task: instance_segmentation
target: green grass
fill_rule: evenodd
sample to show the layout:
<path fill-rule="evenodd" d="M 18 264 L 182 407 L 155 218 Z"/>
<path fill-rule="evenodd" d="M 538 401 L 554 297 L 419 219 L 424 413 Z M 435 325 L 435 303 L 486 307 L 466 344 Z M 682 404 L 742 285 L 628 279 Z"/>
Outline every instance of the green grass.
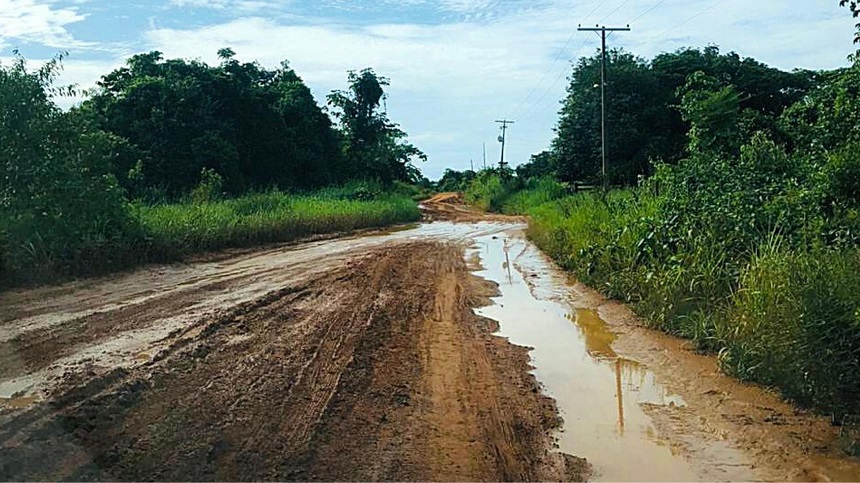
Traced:
<path fill-rule="evenodd" d="M 748 251 L 728 251 L 722 234 L 705 230 L 678 234 L 677 220 L 665 219 L 660 199 L 643 190 L 612 191 L 605 199 L 596 194 L 579 194 L 530 208 L 529 236 L 538 246 L 579 279 L 614 298 L 629 302 L 650 326 L 696 341 L 701 349 L 718 353 L 724 371 L 740 378 L 779 388 L 786 397 L 804 406 L 835 415 L 860 415 L 860 249 L 854 247 L 830 248 L 793 246 L 784 235 L 773 233 Z"/>
<path fill-rule="evenodd" d="M 121 231 L 107 223 L 94 227 L 83 233 L 67 228 L 74 225 L 63 221 L 39 225 L 27 219 L 5 219 L 0 221 L 0 288 L 37 283 L 51 283 L 77 276 L 88 276 L 121 270 L 145 263 L 174 261 L 191 254 L 235 247 L 249 247 L 266 243 L 290 241 L 313 235 L 352 231 L 420 220 L 420 212 L 415 202 L 407 195 L 388 193 L 373 184 L 362 183 L 339 188 L 332 188 L 305 195 L 295 195 L 277 191 L 250 194 L 234 199 L 154 205 L 135 203 L 127 205 L 127 221 Z"/>
<path fill-rule="evenodd" d="M 566 196 L 568 191 L 567 187 L 551 178 L 534 178 L 524 181 L 511 175 L 501 176 L 495 171 L 487 170 L 479 173 L 477 177 L 471 182 L 466 191 L 466 201 L 480 210 L 511 215 L 526 215 L 532 207 Z"/>
<path fill-rule="evenodd" d="M 195 252 L 233 247 L 243 247 L 272 242 L 288 241 L 312 235 L 349 231 L 357 229 L 377 227 L 418 220 L 420 213 L 415 203 L 409 198 L 394 196 L 384 196 L 368 200 L 340 199 L 336 191 L 330 190 L 314 196 L 292 196 L 276 191 L 246 196 L 236 199 L 204 204 L 187 204 L 134 207 L 134 216 L 140 223 L 150 243 L 155 257 L 174 257 Z"/>
<path fill-rule="evenodd" d="M 569 192 L 566 186 L 551 178 L 539 178 L 526 181 L 523 188 L 509 195 L 503 202 L 501 208 L 502 213 L 510 215 L 527 215 L 532 208 L 563 197 Z"/>

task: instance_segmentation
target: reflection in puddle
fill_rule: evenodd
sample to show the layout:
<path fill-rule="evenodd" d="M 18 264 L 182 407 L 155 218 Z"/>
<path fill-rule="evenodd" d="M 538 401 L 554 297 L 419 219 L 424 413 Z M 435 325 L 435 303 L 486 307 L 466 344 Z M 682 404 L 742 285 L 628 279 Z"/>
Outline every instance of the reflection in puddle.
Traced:
<path fill-rule="evenodd" d="M 564 277 L 551 277 L 554 267 L 529 249 L 523 240 L 504 236 L 478 238 L 476 249 L 484 269 L 477 274 L 500 284 L 501 297 L 495 299 L 495 305 L 479 310 L 479 314 L 499 321 L 501 334 L 516 344 L 533 347 L 531 355 L 536 377 L 544 385 L 546 392 L 556 400 L 564 422 L 558 441 L 561 451 L 587 458 L 595 468 L 595 479 L 609 481 L 688 481 L 699 479 L 683 458 L 674 454 L 665 442 L 659 439 L 649 417 L 644 412 L 643 405 L 684 406 L 682 398 L 671 394 L 657 382 L 654 375 L 639 363 L 619 357 L 611 346 L 616 337 L 594 311 L 573 309 L 569 304 L 535 298 L 517 264 L 528 256 L 530 268 L 537 266 L 541 275 L 528 280 L 536 286 L 535 293 L 545 293 L 539 285 L 558 283 Z"/>

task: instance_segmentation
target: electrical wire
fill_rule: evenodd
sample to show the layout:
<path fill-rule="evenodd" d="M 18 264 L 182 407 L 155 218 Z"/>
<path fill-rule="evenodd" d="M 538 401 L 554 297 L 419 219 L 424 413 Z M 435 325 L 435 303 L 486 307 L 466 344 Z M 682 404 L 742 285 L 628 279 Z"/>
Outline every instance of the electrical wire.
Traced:
<path fill-rule="evenodd" d="M 544 72 L 540 79 L 532 88 L 523 100 L 515 107 L 514 111 L 517 112 L 524 107 L 542 84 L 564 54 L 571 42 L 578 32 L 574 31 L 568 38 L 564 45 L 559 51 L 551 64 Z M 602 0 L 599 4 L 586 15 L 586 17 L 590 17 L 607 3 L 608 0 Z M 514 118 L 517 116 L 509 116 Z"/>

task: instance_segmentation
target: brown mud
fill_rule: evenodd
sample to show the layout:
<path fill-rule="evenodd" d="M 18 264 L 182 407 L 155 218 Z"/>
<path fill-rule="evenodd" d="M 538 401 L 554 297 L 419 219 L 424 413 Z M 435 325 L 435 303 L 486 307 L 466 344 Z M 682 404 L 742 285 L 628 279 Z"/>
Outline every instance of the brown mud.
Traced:
<path fill-rule="evenodd" d="M 542 395 L 529 369 L 527 350 L 492 335 L 495 325 L 471 312 L 495 293 L 495 286 L 471 275 L 462 256 L 462 245 L 406 240 L 316 262 L 326 268 L 294 279 L 282 275 L 278 289 L 195 317 L 187 314 L 180 325 L 168 316 L 202 303 L 200 292 L 240 291 L 256 281 L 241 276 L 191 291 L 179 289 L 158 298 L 138 293 L 139 303 L 87 310 L 92 301 L 83 296 L 74 313 L 29 311 L 32 330 L 19 331 L 3 345 L 4 377 L 32 375 L 58 364 L 86 344 L 101 346 L 152 323 L 182 326 L 163 338 L 138 336 L 141 345 L 121 363 L 99 351 L 85 350 L 93 356 L 65 366 L 62 376 L 36 383 L 27 395 L 15 394 L 0 407 L 0 480 L 498 480 L 583 479 L 588 467 L 579 459 L 550 452 L 551 432 L 559 423 L 553 401 Z"/>
<path fill-rule="evenodd" d="M 426 220 L 433 221 L 478 222 L 485 222 L 490 221 L 514 223 L 527 221 L 524 217 L 501 215 L 493 214 L 480 211 L 468 205 L 462 193 L 440 193 L 422 202 L 420 206 Z"/>

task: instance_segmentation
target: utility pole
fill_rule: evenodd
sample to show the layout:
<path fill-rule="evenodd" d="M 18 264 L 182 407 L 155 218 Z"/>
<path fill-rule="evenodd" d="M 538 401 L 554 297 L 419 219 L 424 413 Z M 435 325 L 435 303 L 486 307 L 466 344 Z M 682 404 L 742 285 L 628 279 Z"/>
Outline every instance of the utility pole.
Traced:
<path fill-rule="evenodd" d="M 486 144 L 484 141 L 483 146 L 483 169 L 486 170 L 487 166 L 486 146 Z"/>
<path fill-rule="evenodd" d="M 505 119 L 494 121 L 497 123 L 501 124 L 502 135 L 498 138 L 501 143 L 501 149 L 500 170 L 504 170 L 505 164 L 504 158 L 505 156 L 506 134 L 509 124 L 513 124 L 516 122 Z"/>
<path fill-rule="evenodd" d="M 620 28 L 614 27 L 596 26 L 592 28 L 587 28 L 579 27 L 578 31 L 587 31 L 598 32 L 601 37 L 601 107 L 601 128 L 602 150 L 602 169 L 603 189 L 605 193 L 608 189 L 608 181 L 606 173 L 607 161 L 607 140 L 606 117 L 606 69 L 607 53 L 606 46 L 607 32 L 626 31 L 631 31 L 629 25 L 625 27 Z"/>
<path fill-rule="evenodd" d="M 474 173 L 474 164 L 473 159 L 470 159 L 470 171 L 473 171 Z"/>

